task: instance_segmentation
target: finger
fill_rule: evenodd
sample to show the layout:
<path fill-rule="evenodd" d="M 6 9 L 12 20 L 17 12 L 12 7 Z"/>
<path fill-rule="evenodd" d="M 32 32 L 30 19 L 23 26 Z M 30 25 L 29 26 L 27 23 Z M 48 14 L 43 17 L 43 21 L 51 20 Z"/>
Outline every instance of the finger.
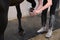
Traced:
<path fill-rule="evenodd" d="M 31 11 L 30 16 L 34 16 L 34 13 L 32 12 Z"/>

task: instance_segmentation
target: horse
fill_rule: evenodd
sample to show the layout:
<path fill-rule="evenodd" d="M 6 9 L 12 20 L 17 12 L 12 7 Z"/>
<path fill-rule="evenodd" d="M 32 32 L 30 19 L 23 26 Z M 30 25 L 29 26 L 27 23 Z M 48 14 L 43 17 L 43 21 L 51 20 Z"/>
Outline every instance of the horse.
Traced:
<path fill-rule="evenodd" d="M 19 31 L 17 32 L 21 35 L 22 35 L 24 31 L 21 25 L 21 21 L 22 15 L 20 7 L 20 4 L 25 0 L 9 0 L 8 4 L 10 5 L 8 6 L 15 6 L 17 11 L 17 15 L 18 23 L 19 24 L 18 27 Z M 26 0 L 32 4 L 32 8 L 29 9 L 32 10 L 35 8 L 36 4 L 35 0 Z"/>
<path fill-rule="evenodd" d="M 21 21 L 22 15 L 20 7 L 20 4 L 25 0 L 0 0 L 0 40 L 4 40 L 4 33 L 8 23 L 8 12 L 9 6 L 16 6 L 17 13 L 18 25 L 19 23 L 18 27 L 19 31 L 18 32 L 19 35 L 23 35 L 24 30 L 23 29 L 21 25 Z M 28 1 L 33 4 L 36 3 L 35 2 L 35 1 L 32 2 Z M 33 5 L 31 6 L 35 7 Z M 33 3 L 33 2 L 34 2 L 35 3 Z"/>

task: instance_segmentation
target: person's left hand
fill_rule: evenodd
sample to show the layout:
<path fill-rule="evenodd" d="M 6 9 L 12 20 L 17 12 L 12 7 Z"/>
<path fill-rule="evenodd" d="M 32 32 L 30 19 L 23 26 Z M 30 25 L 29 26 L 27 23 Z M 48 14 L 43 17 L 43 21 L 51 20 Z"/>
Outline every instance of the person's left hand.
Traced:
<path fill-rule="evenodd" d="M 40 13 L 40 11 L 38 10 L 33 10 L 34 15 L 36 15 Z"/>

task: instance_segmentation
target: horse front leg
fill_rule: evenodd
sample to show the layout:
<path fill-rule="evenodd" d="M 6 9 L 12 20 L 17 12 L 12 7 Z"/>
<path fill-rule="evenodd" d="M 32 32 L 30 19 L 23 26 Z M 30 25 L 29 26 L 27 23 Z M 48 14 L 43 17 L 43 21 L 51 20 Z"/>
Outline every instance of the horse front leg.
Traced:
<path fill-rule="evenodd" d="M 7 12 L 9 11 L 6 12 L 5 10 L 4 12 L 2 8 L 2 13 L 0 10 L 0 40 L 4 40 L 4 33 L 7 26 L 8 20 Z"/>
<path fill-rule="evenodd" d="M 36 4 L 35 0 L 26 0 L 31 3 L 31 7 L 32 6 L 29 10 L 30 15 L 33 16 L 32 13 L 36 5 Z"/>
<path fill-rule="evenodd" d="M 5 6 L 0 5 L 1 6 L 0 9 L 0 40 L 4 40 L 4 33 L 7 26 L 8 20 L 8 8 L 9 7 Z"/>
<path fill-rule="evenodd" d="M 19 3 L 17 6 L 16 4 L 17 16 L 18 22 L 19 26 L 18 24 L 18 29 L 19 31 L 18 30 L 19 35 L 22 35 L 24 31 L 21 25 L 21 21 L 22 15 Z"/>

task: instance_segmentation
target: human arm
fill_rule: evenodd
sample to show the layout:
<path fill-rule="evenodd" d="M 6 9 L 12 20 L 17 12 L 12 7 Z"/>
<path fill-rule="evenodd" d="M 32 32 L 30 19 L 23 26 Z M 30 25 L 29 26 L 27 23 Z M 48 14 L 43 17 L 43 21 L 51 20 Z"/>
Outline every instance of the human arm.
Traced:
<path fill-rule="evenodd" d="M 40 5 L 37 9 L 36 8 L 33 12 L 35 15 L 40 13 L 40 12 L 44 10 L 52 5 L 52 0 L 47 0 L 47 3 L 45 5 L 40 8 L 39 9 Z"/>

